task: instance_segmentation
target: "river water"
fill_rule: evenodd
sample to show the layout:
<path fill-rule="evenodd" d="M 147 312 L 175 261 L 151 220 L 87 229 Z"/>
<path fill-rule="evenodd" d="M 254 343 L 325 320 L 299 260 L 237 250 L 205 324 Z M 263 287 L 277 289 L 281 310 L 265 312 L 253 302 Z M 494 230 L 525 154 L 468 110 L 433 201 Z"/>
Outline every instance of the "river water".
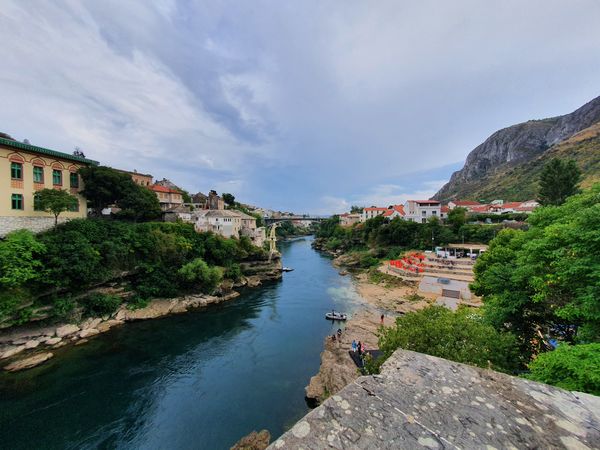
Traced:
<path fill-rule="evenodd" d="M 350 279 L 339 275 L 329 260 L 310 248 L 311 237 L 280 244 L 284 265 L 295 268 L 295 272 L 285 273 L 282 281 L 246 292 L 231 302 L 184 314 L 121 326 L 91 340 L 86 344 L 59 351 L 56 357 L 44 365 L 21 373 L 0 375 L 0 449 L 72 449 L 91 448 L 152 449 L 227 449 L 243 436 L 254 430 L 268 429 L 274 440 L 308 411 L 304 398 L 304 387 L 318 370 L 324 337 L 338 329 L 323 317 L 331 309 L 352 311 L 359 303 Z"/>

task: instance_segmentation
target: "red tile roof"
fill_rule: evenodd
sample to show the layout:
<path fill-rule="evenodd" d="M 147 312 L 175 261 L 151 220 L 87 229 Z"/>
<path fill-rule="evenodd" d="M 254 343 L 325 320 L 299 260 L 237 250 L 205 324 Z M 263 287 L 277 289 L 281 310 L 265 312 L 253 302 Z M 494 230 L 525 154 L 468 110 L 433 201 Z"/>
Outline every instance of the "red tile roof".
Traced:
<path fill-rule="evenodd" d="M 371 207 L 367 208 L 364 208 L 365 211 L 385 211 L 389 208 L 375 207 Z"/>
<path fill-rule="evenodd" d="M 153 185 L 149 187 L 152 191 L 157 192 L 169 193 L 180 194 L 180 191 L 175 190 L 161 185 Z"/>
<path fill-rule="evenodd" d="M 404 208 L 403 205 L 393 205 L 393 206 L 387 209 L 383 216 L 386 217 L 392 216 L 394 212 L 398 212 L 399 215 L 404 216 L 405 214 Z"/>
<path fill-rule="evenodd" d="M 450 210 L 448 206 L 446 205 L 442 205 L 441 208 L 441 212 L 444 213 L 448 213 Z"/>
<path fill-rule="evenodd" d="M 461 200 L 456 200 L 451 202 L 458 206 L 477 206 L 482 204 L 480 203 L 475 201 Z"/>
<path fill-rule="evenodd" d="M 410 200 L 408 201 L 413 201 L 418 203 L 433 204 L 440 204 L 440 202 L 435 200 Z"/>
<path fill-rule="evenodd" d="M 521 206 L 521 202 L 508 202 L 501 205 L 503 209 L 513 209 Z"/>

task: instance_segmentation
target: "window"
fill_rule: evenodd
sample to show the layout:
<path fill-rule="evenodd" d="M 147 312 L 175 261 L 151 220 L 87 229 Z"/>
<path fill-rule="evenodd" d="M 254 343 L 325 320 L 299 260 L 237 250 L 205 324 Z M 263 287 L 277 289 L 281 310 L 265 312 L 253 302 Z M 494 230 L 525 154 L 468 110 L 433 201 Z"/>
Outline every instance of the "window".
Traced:
<path fill-rule="evenodd" d="M 44 183 L 44 172 L 43 167 L 38 166 L 34 166 L 33 169 L 33 179 L 34 183 Z"/>
<path fill-rule="evenodd" d="M 79 178 L 77 173 L 70 172 L 70 187 L 73 188 L 79 188 Z"/>
<path fill-rule="evenodd" d="M 422 211 L 422 216 L 425 217 L 427 213 L 426 211 Z"/>
<path fill-rule="evenodd" d="M 40 200 L 40 199 L 38 196 L 34 195 L 33 200 L 34 200 L 33 202 L 34 210 L 37 211 L 42 211 Z"/>
<path fill-rule="evenodd" d="M 21 180 L 23 179 L 22 175 L 23 165 L 20 163 L 12 162 L 11 165 L 11 178 L 15 180 Z"/>
<path fill-rule="evenodd" d="M 422 221 L 422 223 L 427 223 L 427 219 L 423 218 Z"/>
<path fill-rule="evenodd" d="M 61 186 L 62 184 L 62 171 L 60 170 L 54 169 L 53 172 L 53 185 L 56 185 Z"/>
<path fill-rule="evenodd" d="M 432 215 L 437 215 L 437 211 L 435 210 L 433 210 L 432 213 Z"/>
<path fill-rule="evenodd" d="M 23 210 L 23 195 L 21 194 L 12 194 L 11 201 L 11 205 L 13 210 Z"/>

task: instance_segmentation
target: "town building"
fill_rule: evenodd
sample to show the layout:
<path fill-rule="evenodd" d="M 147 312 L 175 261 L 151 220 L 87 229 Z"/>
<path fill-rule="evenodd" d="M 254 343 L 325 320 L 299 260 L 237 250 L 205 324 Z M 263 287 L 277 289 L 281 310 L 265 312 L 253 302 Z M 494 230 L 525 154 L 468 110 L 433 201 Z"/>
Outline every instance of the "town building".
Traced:
<path fill-rule="evenodd" d="M 405 216 L 404 206 L 402 205 L 391 205 L 383 215 L 383 217 L 387 218 L 387 219 L 391 220 L 395 218 L 404 218 Z"/>
<path fill-rule="evenodd" d="M 266 229 L 263 227 L 257 227 L 256 218 L 237 210 L 241 218 L 241 223 L 240 236 L 245 236 L 250 238 L 252 242 L 255 246 L 262 247 L 266 239 Z"/>
<path fill-rule="evenodd" d="M 440 217 L 442 220 L 446 220 L 448 218 L 448 214 L 450 210 L 449 206 L 447 205 L 442 205 L 440 209 Z"/>
<path fill-rule="evenodd" d="M 208 196 L 200 192 L 196 193 L 191 196 L 192 204 L 193 205 L 195 209 L 208 209 Z"/>
<path fill-rule="evenodd" d="M 421 223 L 427 223 L 428 219 L 432 217 L 441 218 L 441 202 L 434 200 L 407 200 L 404 206 L 405 215 L 405 219 L 411 221 Z"/>
<path fill-rule="evenodd" d="M 257 227 L 256 222 L 256 218 L 236 210 L 223 210 L 196 210 L 191 213 L 191 220 L 194 224 L 196 232 L 212 232 L 227 238 L 245 236 L 249 237 L 254 245 L 261 247 L 266 239 L 265 227 Z"/>
<path fill-rule="evenodd" d="M 78 206 L 72 210 L 61 213 L 59 217 L 59 223 L 75 218 L 85 218 L 87 214 L 87 203 L 84 197 L 79 194 L 84 187 L 78 171 L 82 167 L 99 164 L 98 162 L 82 157 L 28 144 L 22 143 L 6 137 L 0 137 L 0 237 L 5 235 L 11 231 L 24 228 L 36 232 L 51 228 L 54 224 L 54 216 L 50 213 L 39 210 L 34 203 L 34 193 L 45 188 L 49 188 L 66 190 L 78 198 Z"/>
<path fill-rule="evenodd" d="M 361 214 L 355 213 L 344 213 L 339 216 L 340 220 L 340 225 L 343 227 L 350 227 L 357 223 L 361 222 Z"/>
<path fill-rule="evenodd" d="M 182 204 L 182 205 L 171 207 L 173 208 L 168 209 L 163 212 L 163 220 L 166 222 L 175 222 L 180 221 L 188 223 L 192 223 L 192 208 L 189 206 Z"/>
<path fill-rule="evenodd" d="M 179 190 L 157 184 L 152 185 L 148 188 L 154 192 L 155 192 L 159 201 L 161 209 L 165 211 L 183 204 L 182 194 Z"/>
<path fill-rule="evenodd" d="M 217 193 L 214 189 L 209 192 L 208 199 L 208 209 L 215 210 L 224 210 L 225 208 L 225 204 L 223 200 Z"/>
<path fill-rule="evenodd" d="M 115 169 L 118 171 L 126 174 L 130 176 L 134 182 L 140 186 L 149 187 L 153 184 L 153 176 L 149 174 L 144 174 L 137 172 L 137 170 L 132 171 L 128 171 L 119 169 Z"/>
<path fill-rule="evenodd" d="M 482 204 L 476 201 L 460 200 L 454 200 L 449 202 L 448 203 L 447 207 L 448 205 L 449 210 L 451 210 L 457 207 L 465 208 L 465 209 L 469 210 L 473 207 L 480 206 Z"/>
<path fill-rule="evenodd" d="M 373 207 L 364 208 L 362 214 L 361 212 L 361 217 L 360 221 L 362 222 L 366 222 L 368 220 L 383 214 L 388 210 L 388 208 L 382 207 L 377 207 L 371 206 Z"/>

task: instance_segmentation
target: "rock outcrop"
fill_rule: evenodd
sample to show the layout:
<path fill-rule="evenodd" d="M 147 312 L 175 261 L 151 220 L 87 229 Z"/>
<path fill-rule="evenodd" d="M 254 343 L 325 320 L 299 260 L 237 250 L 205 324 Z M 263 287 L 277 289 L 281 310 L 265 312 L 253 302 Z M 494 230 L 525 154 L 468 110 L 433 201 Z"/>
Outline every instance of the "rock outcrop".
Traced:
<path fill-rule="evenodd" d="M 271 438 L 270 433 L 266 430 L 262 430 L 259 432 L 253 431 L 248 435 L 244 437 L 233 446 L 232 446 L 230 450 L 265 450 L 268 446 Z"/>
<path fill-rule="evenodd" d="M 13 372 L 31 368 L 39 365 L 43 363 L 54 356 L 52 352 L 46 352 L 44 353 L 39 353 L 29 357 L 14 362 L 4 367 L 4 370 L 11 372 Z"/>
<path fill-rule="evenodd" d="M 598 448 L 600 441 L 600 397 L 577 393 L 511 376 L 409 351 L 398 350 L 383 364 L 381 375 L 360 377 L 307 415 L 271 445 L 269 449 L 298 448 L 406 449 L 527 448 L 582 449 Z"/>
<path fill-rule="evenodd" d="M 469 199 L 478 200 L 481 195 L 481 187 L 489 183 L 489 178 L 496 173 L 506 171 L 529 162 L 535 161 L 554 146 L 567 139 L 579 132 L 592 126 L 600 121 L 600 96 L 571 113 L 563 116 L 540 120 L 533 120 L 505 128 L 494 133 L 484 142 L 469 153 L 463 168 L 452 175 L 450 181 L 433 197 L 438 200 L 445 201 L 456 199 Z"/>

